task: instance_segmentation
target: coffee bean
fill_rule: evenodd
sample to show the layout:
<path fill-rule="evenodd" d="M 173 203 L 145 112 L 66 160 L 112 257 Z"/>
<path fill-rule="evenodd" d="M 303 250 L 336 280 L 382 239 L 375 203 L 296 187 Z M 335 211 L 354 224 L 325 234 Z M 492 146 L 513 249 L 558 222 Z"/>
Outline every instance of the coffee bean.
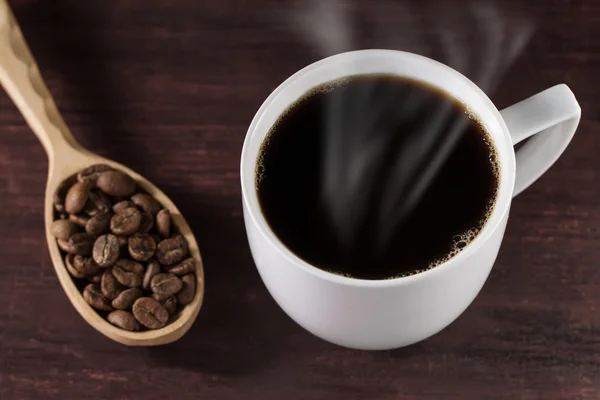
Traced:
<path fill-rule="evenodd" d="M 78 254 L 84 256 L 91 256 L 96 236 L 86 233 L 76 233 L 70 237 L 68 242 L 69 246 L 75 254 Z"/>
<path fill-rule="evenodd" d="M 133 314 L 138 322 L 149 329 L 158 329 L 163 327 L 167 323 L 169 316 L 167 310 L 157 301 L 149 297 L 143 297 L 136 300 L 132 308 Z"/>
<path fill-rule="evenodd" d="M 182 289 L 176 294 L 177 300 L 179 305 L 184 306 L 190 303 L 193 299 L 195 295 L 196 289 L 196 277 L 192 274 L 188 274 L 181 278 L 183 285 Z"/>
<path fill-rule="evenodd" d="M 53 202 L 54 208 L 57 212 L 61 213 L 65 213 L 65 200 L 67 192 L 76 181 L 76 177 L 72 176 L 59 184 L 53 195 Z"/>
<path fill-rule="evenodd" d="M 114 300 L 120 293 L 126 289 L 126 288 L 117 281 L 112 272 L 112 268 L 107 268 L 109 269 L 104 270 L 101 281 L 101 292 L 106 298 L 110 300 Z"/>
<path fill-rule="evenodd" d="M 77 180 L 80 182 L 86 182 L 95 185 L 98 178 L 101 173 L 112 170 L 112 167 L 105 164 L 96 164 L 88 167 L 80 171 L 77 175 Z"/>
<path fill-rule="evenodd" d="M 170 213 L 168 209 L 162 209 L 157 213 L 156 218 L 156 227 L 159 234 L 166 238 L 169 237 L 170 233 L 171 217 Z"/>
<path fill-rule="evenodd" d="M 164 299 L 177 293 L 181 290 L 183 285 L 181 280 L 173 274 L 167 273 L 160 273 L 152 278 L 151 283 L 151 288 L 154 294 L 156 294 L 159 299 Z"/>
<path fill-rule="evenodd" d="M 92 276 L 96 274 L 100 271 L 100 268 L 91 257 L 85 260 L 84 268 L 86 276 Z"/>
<path fill-rule="evenodd" d="M 190 257 L 178 264 L 169 268 L 168 267 L 168 272 L 174 274 L 178 276 L 182 276 L 195 272 L 195 263 L 194 259 Z"/>
<path fill-rule="evenodd" d="M 151 282 L 152 278 L 161 272 L 161 268 L 159 262 L 153 259 L 147 265 L 143 280 L 142 287 L 147 290 L 151 290 Z"/>
<path fill-rule="evenodd" d="M 118 282 L 128 287 L 140 287 L 142 283 L 142 280 L 144 272 L 144 267 L 139 263 L 134 261 L 122 259 L 118 260 L 113 268 L 113 274 Z"/>
<path fill-rule="evenodd" d="M 68 191 L 65 200 L 65 209 L 68 213 L 73 214 L 77 214 L 82 210 L 88 200 L 89 192 L 92 186 L 88 183 L 76 182 Z"/>
<path fill-rule="evenodd" d="M 160 209 L 159 203 L 151 196 L 147 194 L 143 193 L 137 193 L 131 197 L 132 202 L 143 210 L 148 213 L 153 217 L 157 214 Z"/>
<path fill-rule="evenodd" d="M 178 304 L 177 305 L 177 300 L 176 296 L 171 296 L 165 299 L 163 299 L 159 296 L 155 294 L 152 294 L 152 298 L 158 301 L 167 311 L 170 316 L 171 316 L 176 313 Z"/>
<path fill-rule="evenodd" d="M 120 171 L 115 170 L 103 172 L 97 178 L 96 186 L 102 190 L 105 193 L 112 196 L 129 196 L 133 195 L 136 189 L 136 184 L 134 180 L 126 174 Z"/>
<path fill-rule="evenodd" d="M 150 259 L 154 254 L 156 250 L 156 244 L 151 236 L 147 234 L 136 233 L 129 238 L 128 248 L 130 256 L 135 260 L 140 261 L 146 261 Z"/>
<path fill-rule="evenodd" d="M 97 238 L 94 244 L 93 251 L 93 258 L 97 264 L 101 267 L 107 267 L 111 266 L 115 264 L 120 254 L 120 250 L 119 241 L 116 236 L 111 234 L 106 234 L 108 235 L 103 235 Z"/>
<path fill-rule="evenodd" d="M 107 232 L 109 229 L 111 219 L 113 214 L 109 211 L 105 212 L 102 212 L 90 218 L 86 224 L 85 228 L 87 233 L 95 235 L 100 235 Z"/>
<path fill-rule="evenodd" d="M 90 216 L 94 216 L 100 213 L 107 212 L 111 210 L 112 206 L 111 199 L 102 192 L 96 189 L 92 189 L 89 194 L 88 200 L 85 205 L 83 210 L 86 214 Z"/>
<path fill-rule="evenodd" d="M 104 272 L 105 271 L 101 269 L 97 269 L 99 270 L 94 274 L 87 277 L 88 281 L 92 283 L 101 283 L 102 277 Z"/>
<path fill-rule="evenodd" d="M 84 215 L 78 214 L 70 214 L 68 220 L 83 228 L 85 228 L 88 221 L 89 221 L 90 217 Z"/>
<path fill-rule="evenodd" d="M 140 211 L 135 208 L 130 207 L 115 215 L 111 219 L 110 224 L 110 228 L 113 233 L 117 235 L 130 235 L 137 231 L 140 225 L 141 221 L 141 215 Z"/>
<path fill-rule="evenodd" d="M 141 233 L 147 233 L 153 228 L 154 224 L 154 219 L 150 213 L 143 211 L 141 211 L 142 218 L 138 230 Z"/>
<path fill-rule="evenodd" d="M 99 266 L 95 263 L 93 259 L 88 257 L 84 257 L 80 255 L 75 255 L 72 260 L 72 265 L 74 269 L 78 271 L 80 275 L 86 276 L 90 276 L 96 274 L 99 270 Z"/>
<path fill-rule="evenodd" d="M 173 238 L 167 239 L 160 242 L 157 246 L 156 257 L 161 264 L 167 266 L 175 264 L 179 262 L 188 254 L 187 242 L 179 235 Z"/>
<path fill-rule="evenodd" d="M 122 200 L 113 205 L 113 211 L 116 215 L 117 214 L 128 208 L 133 207 L 135 207 L 135 205 L 132 201 L 128 200 Z"/>
<path fill-rule="evenodd" d="M 177 302 L 177 298 L 175 296 L 171 296 L 165 300 L 161 303 L 165 308 L 170 316 L 174 315 L 176 313 L 178 304 Z"/>
<path fill-rule="evenodd" d="M 71 248 L 68 241 L 62 240 L 63 239 L 58 239 L 57 242 L 60 249 L 67 253 L 71 254 L 75 254 L 74 249 Z"/>
<path fill-rule="evenodd" d="M 139 324 L 131 312 L 121 310 L 117 310 L 108 314 L 107 318 L 110 323 L 119 328 L 129 331 L 138 331 L 141 329 Z"/>
<path fill-rule="evenodd" d="M 138 298 L 142 297 L 143 293 L 140 288 L 131 288 L 121 292 L 112 302 L 112 307 L 116 309 L 124 310 L 131 309 L 134 303 Z"/>
<path fill-rule="evenodd" d="M 176 241 L 176 242 L 180 243 L 184 250 L 185 255 L 187 255 L 188 251 L 188 248 L 186 239 L 180 234 L 175 234 L 170 237 Z"/>
<path fill-rule="evenodd" d="M 103 295 L 100 289 L 100 285 L 96 284 L 88 284 L 85 288 L 83 292 L 83 298 L 89 305 L 98 310 L 105 311 L 112 311 L 113 309 L 111 305 L 109 300 Z"/>
<path fill-rule="evenodd" d="M 67 220 L 54 220 L 50 227 L 50 233 L 58 239 L 67 240 L 73 235 L 79 231 L 78 226 L 72 222 Z"/>
<path fill-rule="evenodd" d="M 188 256 L 189 250 L 187 240 L 176 231 L 169 210 L 163 208 L 152 195 L 142 192 L 135 193 L 139 186 L 131 177 L 104 164 L 97 164 L 89 167 L 61 183 L 54 194 L 55 220 L 49 228 L 50 233 L 55 236 L 59 247 L 65 254 L 65 267 L 74 280 L 84 279 L 89 283 L 82 291 L 85 301 L 99 311 L 113 311 L 106 317 L 108 321 L 119 328 L 131 331 L 162 328 L 169 320 L 169 316 L 179 312 L 180 306 L 192 301 L 195 293 L 195 278 L 196 262 Z"/>
<path fill-rule="evenodd" d="M 68 254 L 65 258 L 65 264 L 66 268 L 72 277 L 79 279 L 84 279 L 85 275 L 82 270 L 76 269 L 74 265 L 74 261 L 75 255 L 71 254 Z"/>

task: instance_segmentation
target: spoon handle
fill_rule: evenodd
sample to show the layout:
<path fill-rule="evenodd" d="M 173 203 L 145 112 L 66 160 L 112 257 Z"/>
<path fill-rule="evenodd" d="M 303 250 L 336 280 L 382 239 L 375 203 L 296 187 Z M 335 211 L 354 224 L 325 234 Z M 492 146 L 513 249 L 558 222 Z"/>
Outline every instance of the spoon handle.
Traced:
<path fill-rule="evenodd" d="M 37 64 L 30 51 L 17 22 L 6 0 L 0 0 L 0 82 L 44 147 L 51 163 L 56 156 L 64 155 L 69 147 L 79 147 L 71 132 L 62 117 L 41 75 Z"/>

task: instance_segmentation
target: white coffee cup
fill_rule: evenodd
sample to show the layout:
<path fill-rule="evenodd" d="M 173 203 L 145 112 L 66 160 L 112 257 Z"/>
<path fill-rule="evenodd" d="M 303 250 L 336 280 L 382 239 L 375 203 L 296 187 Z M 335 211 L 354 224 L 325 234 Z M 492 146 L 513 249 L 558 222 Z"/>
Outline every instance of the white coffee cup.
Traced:
<path fill-rule="evenodd" d="M 391 349 L 413 344 L 442 330 L 460 315 L 474 299 L 486 280 L 497 256 L 504 233 L 512 198 L 525 189 L 538 178 L 557 160 L 572 138 L 580 120 L 581 110 L 573 94 L 566 85 L 555 86 L 499 112 L 481 89 L 464 76 L 446 65 L 415 54 L 389 50 L 362 50 L 332 56 L 304 68 L 282 83 L 263 103 L 249 127 L 241 155 L 241 181 L 245 224 L 252 254 L 263 282 L 280 307 L 301 326 L 322 339 L 347 347 L 362 349 Z M 465 104 L 480 120 L 490 133 L 497 148 L 500 164 L 499 192 L 491 216 L 479 235 L 458 254 L 443 264 L 415 275 L 388 280 L 363 280 L 344 277 L 329 273 L 305 262 L 290 251 L 271 230 L 261 211 L 256 191 L 255 178 L 256 161 L 264 138 L 283 112 L 309 90 L 321 84 L 347 76 L 375 73 L 390 73 L 423 81 L 439 88 Z M 516 153 L 513 145 L 533 135 Z"/>

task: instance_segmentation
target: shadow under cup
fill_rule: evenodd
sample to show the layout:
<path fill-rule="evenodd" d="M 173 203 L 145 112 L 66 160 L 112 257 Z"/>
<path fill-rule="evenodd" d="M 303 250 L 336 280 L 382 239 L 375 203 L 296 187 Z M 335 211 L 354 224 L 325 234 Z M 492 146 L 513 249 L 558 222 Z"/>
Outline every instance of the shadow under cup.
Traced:
<path fill-rule="evenodd" d="M 421 340 L 441 330 L 461 314 L 481 289 L 495 260 L 504 233 L 514 181 L 514 152 L 508 131 L 497 109 L 478 87 L 458 72 L 440 63 L 415 54 L 385 50 L 362 50 L 338 55 L 322 60 L 303 69 L 281 84 L 264 102 L 251 124 L 244 143 L 241 160 L 241 177 L 244 217 L 250 247 L 258 270 L 270 293 L 286 313 L 304 328 L 323 339 L 348 347 L 364 349 L 385 349 L 401 347 Z M 434 268 L 409 276 L 383 280 L 371 280 L 351 278 L 330 273 L 311 265 L 295 255 L 281 242 L 270 228 L 261 211 L 255 180 L 257 160 L 263 141 L 282 114 L 309 91 L 318 86 L 344 77 L 376 74 L 389 74 L 421 81 L 440 90 L 461 103 L 476 116 L 494 142 L 499 166 L 497 193 L 494 206 L 482 230 L 462 251 Z"/>

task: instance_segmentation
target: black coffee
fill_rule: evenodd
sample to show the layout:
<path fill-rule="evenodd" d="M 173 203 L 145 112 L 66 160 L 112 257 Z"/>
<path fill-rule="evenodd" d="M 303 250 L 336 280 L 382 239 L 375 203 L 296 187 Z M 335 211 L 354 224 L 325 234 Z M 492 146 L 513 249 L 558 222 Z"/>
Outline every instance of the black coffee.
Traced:
<path fill-rule="evenodd" d="M 488 218 L 496 198 L 499 168 L 494 147 L 489 135 L 462 104 L 436 89 L 420 82 L 391 75 L 361 75 L 322 85 L 312 90 L 286 111 L 272 128 L 261 148 L 256 171 L 256 186 L 263 214 L 274 233 L 296 255 L 310 264 L 330 272 L 363 279 L 385 279 L 413 274 L 435 266 L 460 252 L 480 231 Z"/>

